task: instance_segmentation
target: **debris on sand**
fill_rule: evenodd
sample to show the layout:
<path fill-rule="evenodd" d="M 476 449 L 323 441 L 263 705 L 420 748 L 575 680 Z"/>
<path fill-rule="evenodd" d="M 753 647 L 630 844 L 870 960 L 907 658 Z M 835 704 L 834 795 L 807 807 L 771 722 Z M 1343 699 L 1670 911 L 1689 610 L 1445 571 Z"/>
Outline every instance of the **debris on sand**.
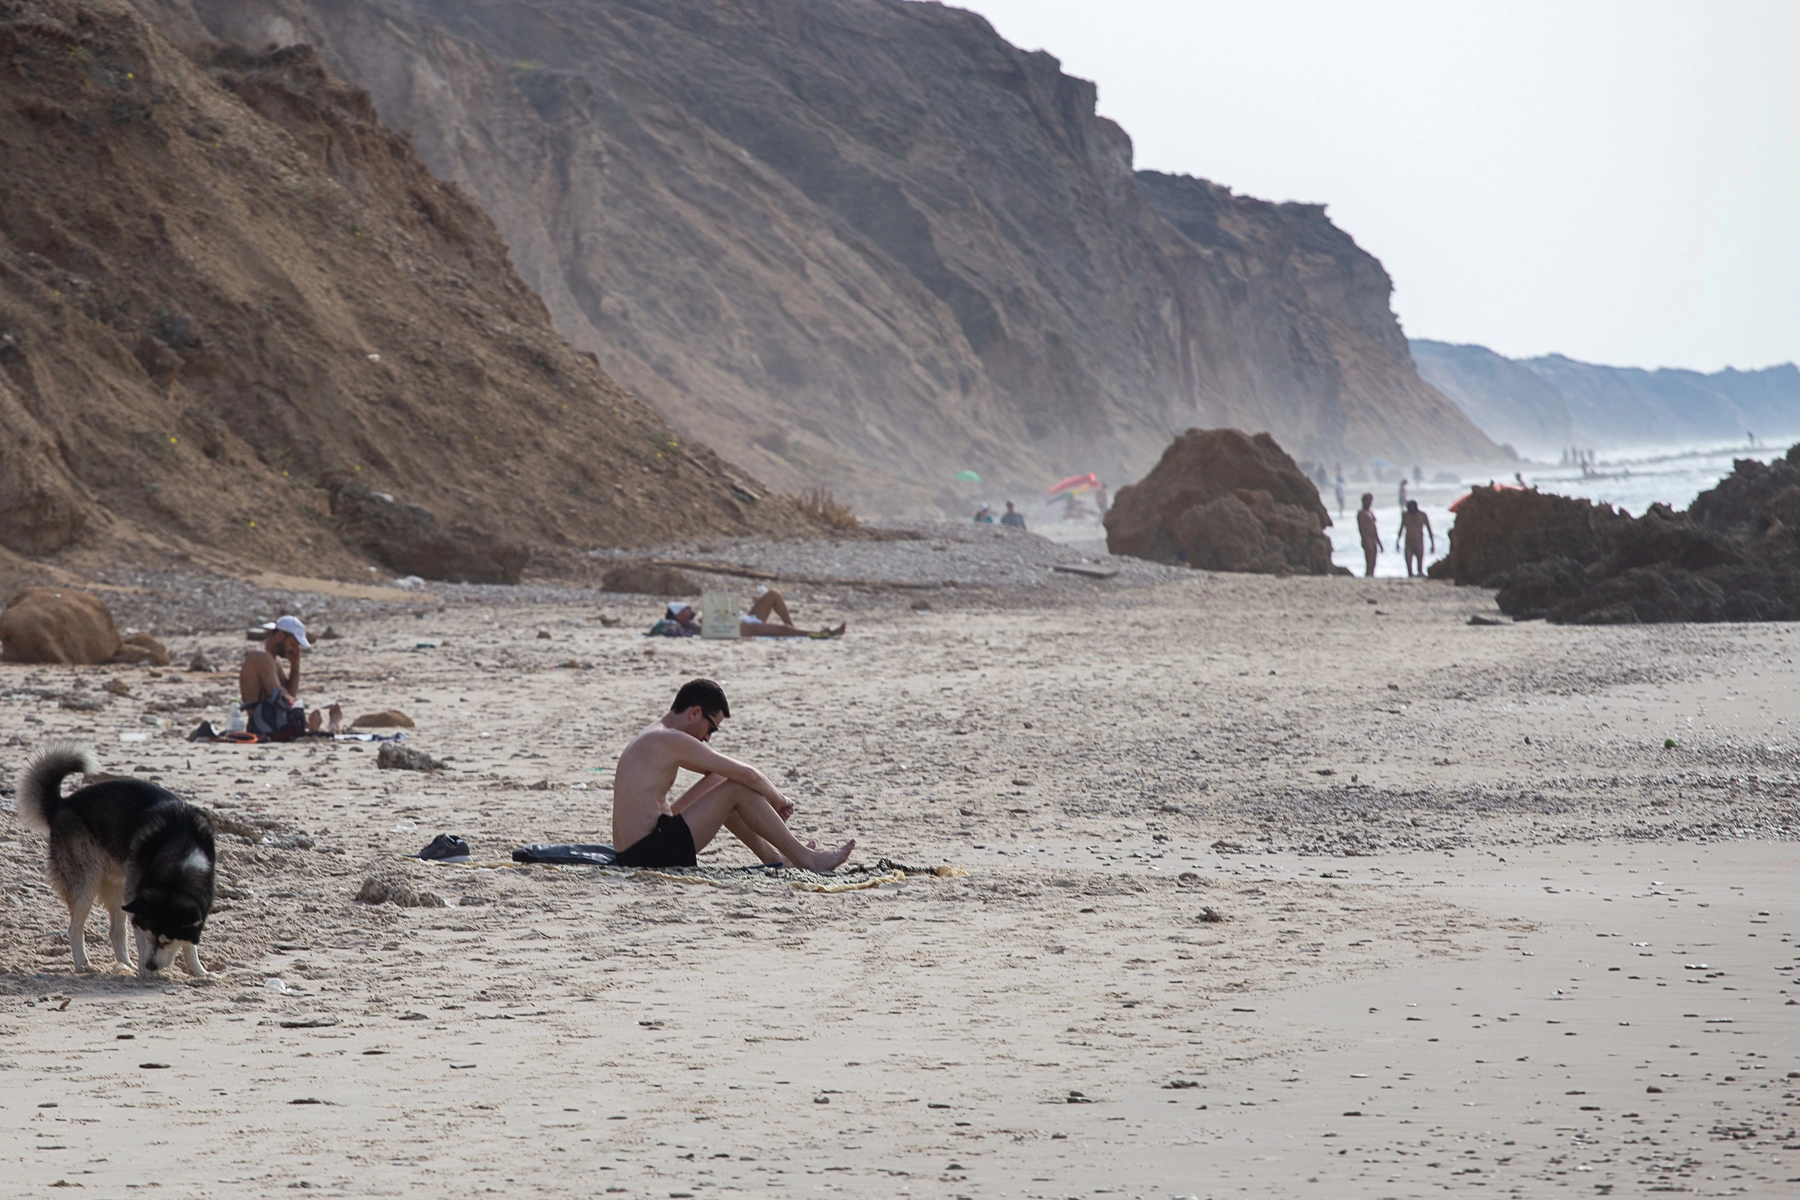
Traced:
<path fill-rule="evenodd" d="M 411 718 L 399 710 L 391 709 L 362 715 L 352 721 L 352 728 L 416 728 Z"/>
<path fill-rule="evenodd" d="M 148 633 L 136 632 L 125 636 L 120 647 L 111 660 L 114 663 L 130 665 L 147 665 L 157 667 L 168 667 L 173 659 L 163 643 Z"/>
<path fill-rule="evenodd" d="M 381 769 L 424 771 L 437 771 L 446 769 L 446 764 L 417 749 L 391 742 L 381 744 L 377 756 L 377 766 Z"/>
<path fill-rule="evenodd" d="M 1162 562 L 1181 562 L 1198 569 L 1263 574 L 1332 574 L 1331 543 L 1323 531 L 1332 523 L 1315 487 L 1268 433 L 1249 436 L 1234 429 L 1189 430 L 1175 439 L 1152 471 L 1137 483 L 1121 489 L 1105 518 L 1109 552 Z"/>
<path fill-rule="evenodd" d="M 356 902 L 374 905 L 387 903 L 406 908 L 445 908 L 449 905 L 441 896 L 433 892 L 417 890 L 411 882 L 403 877 L 393 876 L 367 877 L 355 897 Z"/>
<path fill-rule="evenodd" d="M 1738 459 L 1731 473 L 1681 513 L 1658 503 L 1636 519 L 1607 505 L 1528 490 L 1477 488 L 1460 504 L 1452 530 L 1450 554 L 1433 568 L 1433 576 L 1496 589 L 1497 606 L 1515 619 L 1540 619 L 1566 624 L 1622 624 L 1800 619 L 1800 444 L 1769 463 Z"/>

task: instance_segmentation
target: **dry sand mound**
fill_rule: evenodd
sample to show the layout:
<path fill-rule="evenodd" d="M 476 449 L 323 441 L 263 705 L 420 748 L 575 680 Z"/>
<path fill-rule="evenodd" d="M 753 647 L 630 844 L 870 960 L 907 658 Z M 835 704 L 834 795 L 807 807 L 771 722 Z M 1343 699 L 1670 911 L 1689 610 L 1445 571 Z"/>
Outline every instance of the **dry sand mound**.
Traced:
<path fill-rule="evenodd" d="M 305 46 L 258 54 L 214 45 L 184 55 L 121 0 L 6 0 L 0 13 L 0 152 L 7 180 L 0 194 L 0 545 L 17 555 L 56 555 L 72 565 L 154 555 L 236 558 L 299 574 L 366 573 L 366 553 L 393 568 L 473 579 L 517 576 L 493 551 L 466 556 L 497 568 L 477 570 L 448 552 L 443 534 L 498 546 L 634 544 L 697 532 L 800 528 L 792 509 L 703 447 L 686 442 L 555 334 L 541 300 L 514 274 L 493 224 L 458 190 L 431 177 L 405 139 L 380 125 L 366 95 L 330 76 Z M 396 538 L 332 511 L 323 482 L 334 475 L 423 509 L 438 533 Z"/>
<path fill-rule="evenodd" d="M 1233 429 L 1188 430 L 1167 447 L 1158 465 L 1140 482 L 1122 489 L 1105 519 L 1110 552 L 1165 562 L 1176 561 L 1207 570 L 1272 574 L 1332 574 L 1330 541 L 1322 531 L 1332 523 L 1314 486 L 1266 432 L 1252 437 Z"/>

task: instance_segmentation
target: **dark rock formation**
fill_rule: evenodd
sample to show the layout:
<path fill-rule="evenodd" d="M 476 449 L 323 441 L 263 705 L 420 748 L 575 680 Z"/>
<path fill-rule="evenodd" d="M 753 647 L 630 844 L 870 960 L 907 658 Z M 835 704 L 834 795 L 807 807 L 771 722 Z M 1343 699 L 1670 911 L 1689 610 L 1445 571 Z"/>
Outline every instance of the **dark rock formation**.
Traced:
<path fill-rule="evenodd" d="M 1330 541 L 1322 531 L 1332 523 L 1315 487 L 1268 433 L 1250 437 L 1234 429 L 1192 430 L 1178 436 L 1146 478 L 1120 490 L 1105 520 L 1109 551 L 1157 561 L 1182 562 L 1199 569 L 1270 574 L 1333 574 Z"/>
<path fill-rule="evenodd" d="M 1611 552 L 1625 519 L 1609 505 L 1529 489 L 1477 487 L 1459 504 L 1449 536 L 1450 552 L 1430 568 L 1434 577 L 1450 578 L 1460 585 L 1498 586 L 1503 576 L 1524 564 L 1553 559 L 1565 559 L 1585 565 L 1599 560 Z"/>
<path fill-rule="evenodd" d="M 408 133 L 428 165 L 481 201 L 563 333 L 674 422 L 791 493 L 823 483 L 867 512 L 945 504 L 953 472 L 970 467 L 1001 489 L 1093 469 L 1115 480 L 1141 474 L 1175 430 L 1197 424 L 1270 430 L 1309 459 L 1440 461 L 1498 458 L 1499 450 L 1415 373 L 1391 309 L 1387 274 L 1315 205 L 1261 203 L 1200 180 L 1133 171 L 1130 137 L 1095 112 L 1095 85 L 1063 74 L 1053 56 L 1009 46 L 981 16 L 948 5 L 873 0 L 137 0 L 177 27 L 251 45 L 313 43 L 333 69 L 370 90 L 385 122 Z"/>
<path fill-rule="evenodd" d="M 1519 619 L 1546 618 L 1558 623 L 1615 624 L 1800 619 L 1800 445 L 1770 464 L 1739 459 L 1732 473 L 1681 513 L 1657 504 L 1638 519 L 1593 502 L 1514 489 L 1477 488 L 1460 505 L 1451 533 L 1451 551 L 1432 572 L 1460 583 L 1496 587 L 1499 608 Z"/>

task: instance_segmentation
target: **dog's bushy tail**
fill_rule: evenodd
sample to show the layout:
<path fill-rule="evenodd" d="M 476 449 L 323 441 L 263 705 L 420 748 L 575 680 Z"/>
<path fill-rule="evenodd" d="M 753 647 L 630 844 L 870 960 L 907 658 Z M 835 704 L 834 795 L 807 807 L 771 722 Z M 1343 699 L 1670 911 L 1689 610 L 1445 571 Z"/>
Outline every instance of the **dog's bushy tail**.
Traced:
<path fill-rule="evenodd" d="M 18 817 L 29 829 L 48 834 L 54 815 L 62 803 L 61 784 L 66 776 L 77 773 L 98 774 L 99 768 L 93 749 L 85 745 L 65 743 L 51 746 L 33 759 L 17 784 L 15 805 Z"/>

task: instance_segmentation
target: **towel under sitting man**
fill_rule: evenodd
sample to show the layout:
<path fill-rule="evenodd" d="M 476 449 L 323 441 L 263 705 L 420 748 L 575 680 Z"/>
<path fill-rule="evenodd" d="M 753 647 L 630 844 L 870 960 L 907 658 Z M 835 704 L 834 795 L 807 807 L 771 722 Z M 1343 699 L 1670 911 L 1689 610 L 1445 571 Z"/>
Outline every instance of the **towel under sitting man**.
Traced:
<path fill-rule="evenodd" d="M 819 850 L 815 844 L 802 845 L 786 825 L 795 808 L 760 770 L 712 750 L 707 743 L 731 713 L 721 686 L 709 679 L 695 679 L 681 686 L 668 713 L 638 734 L 620 755 L 615 772 L 612 827 L 618 866 L 695 866 L 697 851 L 709 844 L 721 827 L 728 829 L 765 863 L 783 863 L 829 874 L 846 861 L 856 844 L 853 839 L 832 850 Z M 671 802 L 670 793 L 682 768 L 704 776 Z"/>

